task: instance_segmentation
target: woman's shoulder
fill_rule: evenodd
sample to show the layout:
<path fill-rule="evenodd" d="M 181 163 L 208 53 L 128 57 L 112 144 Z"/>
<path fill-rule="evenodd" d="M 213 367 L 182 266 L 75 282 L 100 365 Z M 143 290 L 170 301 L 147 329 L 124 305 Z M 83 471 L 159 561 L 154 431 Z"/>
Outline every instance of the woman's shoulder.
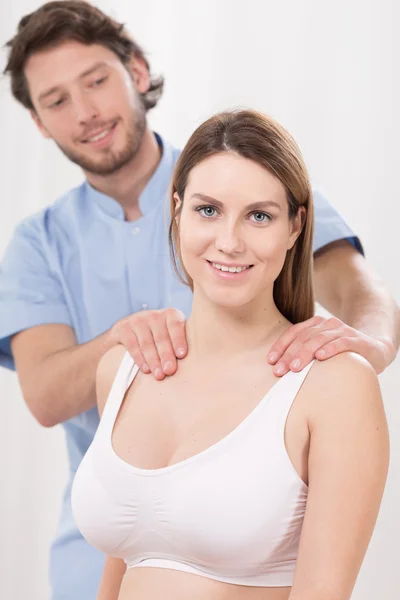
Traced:
<path fill-rule="evenodd" d="M 356 381 L 360 378 L 364 381 L 378 380 L 377 374 L 371 364 L 362 356 L 354 352 L 343 352 L 323 361 L 317 361 L 312 369 L 314 376 L 317 380 L 326 381 L 326 378 L 331 378 L 332 383 L 336 381 L 339 385 L 344 378 L 350 382 L 354 380 Z"/>
<path fill-rule="evenodd" d="M 117 344 L 105 353 L 99 361 L 96 374 L 96 392 L 98 409 L 100 414 L 102 413 L 105 404 L 110 392 L 113 383 L 126 352 L 125 347 L 120 344 Z"/>
<path fill-rule="evenodd" d="M 372 407 L 379 408 L 382 402 L 380 388 L 377 374 L 368 361 L 358 354 L 351 352 L 344 352 L 324 361 L 316 361 L 307 377 L 304 388 L 304 392 L 307 396 L 307 400 L 310 416 L 317 418 L 327 418 L 334 413 L 336 417 L 348 415 L 352 413 L 359 415 Z"/>

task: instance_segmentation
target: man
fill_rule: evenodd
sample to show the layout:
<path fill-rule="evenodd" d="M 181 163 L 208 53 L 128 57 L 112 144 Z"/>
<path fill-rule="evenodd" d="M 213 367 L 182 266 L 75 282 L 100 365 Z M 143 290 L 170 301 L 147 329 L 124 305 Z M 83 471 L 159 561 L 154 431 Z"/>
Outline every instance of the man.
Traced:
<path fill-rule="evenodd" d="M 151 77 L 142 49 L 126 34 L 121 26 L 88 4 L 78 1 L 49 2 L 21 20 L 17 34 L 9 43 L 9 60 L 5 71 L 10 74 L 13 96 L 28 109 L 42 134 L 53 139 L 67 157 L 81 167 L 87 180 L 79 187 L 68 192 L 53 205 L 19 225 L 8 248 L 0 272 L 0 346 L 2 365 L 16 367 L 26 403 L 37 420 L 46 428 L 62 422 L 66 432 L 70 466 L 70 477 L 64 501 L 58 534 L 51 551 L 51 581 L 54 600 L 94 600 L 103 565 L 103 557 L 83 540 L 74 525 L 70 508 L 70 487 L 76 470 L 98 427 L 98 415 L 95 405 L 95 370 L 100 357 L 116 343 L 123 343 L 143 370 L 159 379 L 176 371 L 176 358 L 184 357 L 187 352 L 182 313 L 165 307 L 178 307 L 186 316 L 190 313 L 191 295 L 189 289 L 180 284 L 170 265 L 165 222 L 165 205 L 171 173 L 179 153 L 147 127 L 146 111 L 155 105 L 162 91 L 162 80 Z M 290 369 L 299 370 L 315 356 L 322 359 L 344 350 L 353 350 L 368 358 L 379 373 L 393 360 L 399 341 L 399 313 L 383 285 L 371 274 L 360 251 L 361 245 L 341 218 L 320 194 L 316 193 L 315 279 L 318 300 L 339 318 L 326 320 L 318 317 L 290 329 L 272 348 L 269 360 L 278 376 Z"/>

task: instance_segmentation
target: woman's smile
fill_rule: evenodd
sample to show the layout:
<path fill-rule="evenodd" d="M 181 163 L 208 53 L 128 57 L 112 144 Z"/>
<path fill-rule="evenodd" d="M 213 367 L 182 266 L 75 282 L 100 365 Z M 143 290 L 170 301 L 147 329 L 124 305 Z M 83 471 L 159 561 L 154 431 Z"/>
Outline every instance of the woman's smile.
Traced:
<path fill-rule="evenodd" d="M 243 280 L 247 276 L 253 265 L 240 265 L 233 263 L 227 263 L 213 262 L 206 260 L 215 275 L 220 279 L 229 280 Z"/>

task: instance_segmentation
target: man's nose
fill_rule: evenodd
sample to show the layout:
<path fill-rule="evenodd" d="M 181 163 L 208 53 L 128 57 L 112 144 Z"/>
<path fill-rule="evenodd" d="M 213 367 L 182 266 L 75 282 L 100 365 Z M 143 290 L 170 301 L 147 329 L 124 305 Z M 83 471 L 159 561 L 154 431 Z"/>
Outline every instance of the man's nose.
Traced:
<path fill-rule="evenodd" d="M 77 94 L 73 100 L 74 109 L 75 113 L 77 119 L 80 124 L 85 124 L 98 117 L 98 112 L 93 102 L 87 95 L 81 93 Z"/>

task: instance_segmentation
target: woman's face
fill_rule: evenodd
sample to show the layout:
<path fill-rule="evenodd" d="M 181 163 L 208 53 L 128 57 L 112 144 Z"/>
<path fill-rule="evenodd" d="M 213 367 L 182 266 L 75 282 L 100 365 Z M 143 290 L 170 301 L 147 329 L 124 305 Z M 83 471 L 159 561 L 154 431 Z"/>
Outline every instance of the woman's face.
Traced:
<path fill-rule="evenodd" d="M 190 173 L 185 191 L 182 211 L 179 217 L 179 234 L 182 262 L 187 272 L 193 280 L 194 291 L 200 291 L 214 303 L 231 308 L 243 306 L 257 299 L 263 301 L 272 295 L 273 285 L 283 266 L 287 250 L 292 247 L 300 232 L 301 210 L 295 220 L 289 220 L 287 199 L 284 185 L 273 175 L 257 163 L 226 151 L 206 159 L 197 165 Z M 181 201 L 175 196 L 178 205 Z"/>

